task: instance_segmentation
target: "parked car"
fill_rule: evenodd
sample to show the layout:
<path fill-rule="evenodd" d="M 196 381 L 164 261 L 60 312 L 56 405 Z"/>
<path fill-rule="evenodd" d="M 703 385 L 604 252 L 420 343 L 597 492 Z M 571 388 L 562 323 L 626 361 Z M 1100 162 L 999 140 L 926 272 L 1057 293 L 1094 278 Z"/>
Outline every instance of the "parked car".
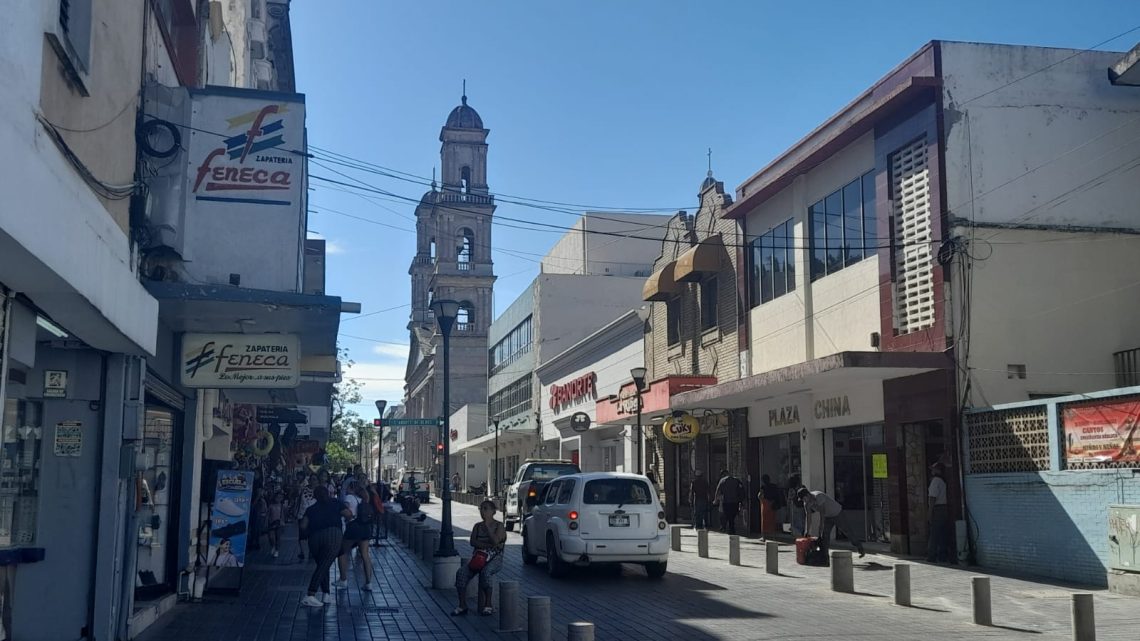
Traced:
<path fill-rule="evenodd" d="M 529 512 L 545 485 L 553 479 L 570 474 L 581 473 L 580 468 L 571 461 L 551 459 L 526 459 L 518 470 L 513 483 L 509 486 L 503 512 L 506 531 L 513 531 L 515 524 L 523 520 Z"/>
<path fill-rule="evenodd" d="M 571 567 L 604 564 L 636 563 L 643 565 L 651 578 L 660 578 L 666 573 L 669 548 L 668 527 L 660 500 L 646 477 L 641 475 L 605 472 L 568 475 L 549 482 L 531 513 L 522 524 L 522 553 L 524 565 L 535 565 L 540 557 L 545 557 L 547 572 L 554 577 L 564 576 Z"/>
<path fill-rule="evenodd" d="M 409 494 L 413 496 L 422 503 L 430 503 L 430 485 L 427 474 L 420 470 L 409 469 L 402 472 L 401 479 L 396 492 L 397 495 L 405 494 Z"/>

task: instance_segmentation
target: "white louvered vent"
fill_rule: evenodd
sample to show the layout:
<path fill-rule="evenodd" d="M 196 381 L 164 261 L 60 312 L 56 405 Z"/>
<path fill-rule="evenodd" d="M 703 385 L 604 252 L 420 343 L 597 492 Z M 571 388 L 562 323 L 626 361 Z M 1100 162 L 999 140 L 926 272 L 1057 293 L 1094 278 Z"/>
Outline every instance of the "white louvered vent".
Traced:
<path fill-rule="evenodd" d="M 920 139 L 894 153 L 891 158 L 891 170 L 895 244 L 894 326 L 898 334 L 905 334 L 932 327 L 935 321 L 929 176 L 926 140 Z"/>

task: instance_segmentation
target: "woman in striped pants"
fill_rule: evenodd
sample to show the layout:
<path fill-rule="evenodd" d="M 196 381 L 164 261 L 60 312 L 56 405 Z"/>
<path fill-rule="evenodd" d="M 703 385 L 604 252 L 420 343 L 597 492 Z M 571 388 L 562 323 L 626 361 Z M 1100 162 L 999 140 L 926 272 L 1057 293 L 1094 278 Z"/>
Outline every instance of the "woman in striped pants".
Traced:
<path fill-rule="evenodd" d="M 322 607 L 323 603 L 333 603 L 333 598 L 330 592 L 329 572 L 341 551 L 342 539 L 342 518 L 351 518 L 351 511 L 339 501 L 330 497 L 327 487 L 319 485 L 314 489 L 315 503 L 306 510 L 300 526 L 307 533 L 311 557 L 316 561 L 316 566 L 308 587 L 308 594 L 302 601 L 303 605 L 311 607 Z M 317 595 L 319 590 L 324 593 L 323 601 Z"/>

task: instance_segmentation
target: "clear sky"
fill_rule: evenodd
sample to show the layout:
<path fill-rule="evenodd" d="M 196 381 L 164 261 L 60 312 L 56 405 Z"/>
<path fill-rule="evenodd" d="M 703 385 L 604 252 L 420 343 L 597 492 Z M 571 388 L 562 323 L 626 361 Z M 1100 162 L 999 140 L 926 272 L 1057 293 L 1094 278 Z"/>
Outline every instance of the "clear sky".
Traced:
<path fill-rule="evenodd" d="M 696 193 L 708 167 L 707 148 L 712 148 L 712 169 L 729 191 L 848 102 L 932 38 L 1087 49 L 1140 24 L 1140 2 L 1087 0 L 911 2 L 848 1 L 774 2 L 763 0 L 528 0 L 292 0 L 292 19 L 298 91 L 307 95 L 309 143 L 319 149 L 428 179 L 439 164 L 439 131 L 452 107 L 458 106 L 464 78 L 470 102 L 490 130 L 488 180 L 492 193 L 608 208 L 696 209 Z M 312 179 L 310 229 L 328 240 L 327 292 L 362 304 L 365 317 L 342 317 L 341 341 L 357 364 L 348 373 L 365 384 L 364 417 L 373 416 L 372 399 L 401 400 L 408 341 L 409 266 L 415 247 L 412 203 L 374 194 L 367 197 Z M 537 274 L 537 260 L 561 235 L 556 231 L 532 231 L 496 226 L 493 237 L 497 309 L 502 311 Z M 342 166 L 313 164 L 310 174 L 353 182 L 418 200 L 426 186 Z M 576 215 L 500 203 L 496 215 L 562 225 L 572 224 Z M 1098 48 L 1125 51 L 1140 41 L 1139 30 Z"/>

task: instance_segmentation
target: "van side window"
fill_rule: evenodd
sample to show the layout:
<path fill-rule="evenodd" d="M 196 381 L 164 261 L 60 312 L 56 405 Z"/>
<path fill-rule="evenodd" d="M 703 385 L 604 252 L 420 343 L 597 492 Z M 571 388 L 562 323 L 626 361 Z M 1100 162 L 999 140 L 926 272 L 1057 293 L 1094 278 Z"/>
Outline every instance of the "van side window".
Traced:
<path fill-rule="evenodd" d="M 558 482 L 549 484 L 546 488 L 545 505 L 553 505 L 558 494 L 560 483 Z"/>
<path fill-rule="evenodd" d="M 559 490 L 559 494 L 557 500 L 558 504 L 569 504 L 575 488 L 575 480 L 572 479 L 562 480 Z"/>

